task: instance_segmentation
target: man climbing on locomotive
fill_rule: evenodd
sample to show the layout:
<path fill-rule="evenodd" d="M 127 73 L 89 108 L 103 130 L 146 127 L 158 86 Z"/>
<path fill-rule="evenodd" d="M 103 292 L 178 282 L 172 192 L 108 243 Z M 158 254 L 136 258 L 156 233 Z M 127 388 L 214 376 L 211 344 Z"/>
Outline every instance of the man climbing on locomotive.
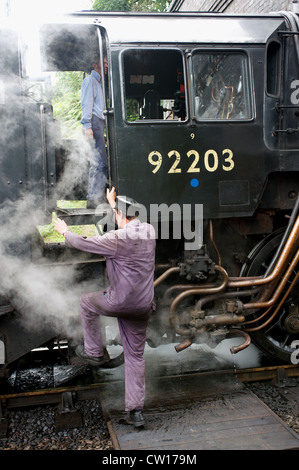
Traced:
<path fill-rule="evenodd" d="M 127 421 L 137 427 L 144 425 L 144 418 L 141 412 L 144 406 L 145 394 L 145 361 L 143 356 L 146 338 L 146 330 L 149 317 L 154 308 L 154 287 L 153 283 L 155 260 L 155 230 L 150 224 L 141 222 L 138 217 L 138 204 L 130 198 L 120 196 L 116 197 L 115 189 L 107 190 L 107 199 L 114 213 L 118 229 L 108 232 L 102 236 L 97 236 L 85 238 L 69 231 L 65 222 L 59 219 L 55 223 L 55 228 L 58 233 L 64 235 L 67 246 L 83 251 L 98 254 L 106 257 L 107 274 L 110 283 L 109 287 L 102 291 L 84 294 L 80 296 L 80 311 L 83 329 L 84 344 L 77 347 L 76 352 L 79 357 L 91 364 L 101 366 L 106 362 L 100 330 L 99 319 L 100 315 L 117 317 L 124 352 L 125 368 L 125 409 L 128 413 Z"/>

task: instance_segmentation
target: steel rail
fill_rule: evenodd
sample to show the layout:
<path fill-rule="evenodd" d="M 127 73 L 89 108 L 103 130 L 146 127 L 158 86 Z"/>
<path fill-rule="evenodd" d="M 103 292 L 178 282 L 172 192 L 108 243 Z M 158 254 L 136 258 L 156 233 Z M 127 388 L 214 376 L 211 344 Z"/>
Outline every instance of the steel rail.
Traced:
<path fill-rule="evenodd" d="M 53 404 L 60 404 L 62 394 L 67 393 L 72 393 L 76 400 L 80 401 L 84 400 L 100 398 L 100 390 L 106 386 L 106 382 L 84 385 L 59 387 L 57 388 L 42 389 L 24 392 L 0 394 L 0 403 L 6 408 L 19 408 L 36 405 L 34 406 Z M 288 364 L 286 365 L 279 365 L 266 367 L 262 367 L 238 369 L 212 370 L 188 373 L 188 376 L 199 376 L 201 377 L 213 375 L 219 377 L 228 374 L 235 375 L 242 383 L 267 380 L 274 380 L 279 376 L 284 376 L 289 378 L 294 377 L 299 377 L 299 365 Z M 164 379 L 179 378 L 187 374 L 173 374 L 168 376 L 163 376 Z M 123 379 L 115 382 L 123 382 Z"/>

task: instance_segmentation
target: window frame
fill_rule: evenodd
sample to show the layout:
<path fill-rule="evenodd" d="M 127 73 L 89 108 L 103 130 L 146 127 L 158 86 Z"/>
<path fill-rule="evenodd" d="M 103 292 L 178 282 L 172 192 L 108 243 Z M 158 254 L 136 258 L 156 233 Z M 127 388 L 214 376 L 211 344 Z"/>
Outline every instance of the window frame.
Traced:
<path fill-rule="evenodd" d="M 191 78 L 190 89 L 190 99 L 193 112 L 193 119 L 199 123 L 207 122 L 222 123 L 229 123 L 236 122 L 240 123 L 247 122 L 252 122 L 255 118 L 256 113 L 255 110 L 255 100 L 254 85 L 251 62 L 248 52 L 243 49 L 237 48 L 217 48 L 213 49 L 209 48 L 195 48 L 191 50 L 190 61 L 190 74 Z M 195 88 L 195 81 L 194 58 L 196 54 L 213 55 L 221 54 L 232 55 L 241 55 L 244 57 L 245 61 L 244 65 L 247 76 L 245 83 L 248 94 L 247 100 L 248 104 L 249 117 L 243 118 L 233 118 L 229 119 L 209 118 L 204 117 L 200 118 L 196 115 Z"/>
<path fill-rule="evenodd" d="M 171 124 L 182 125 L 186 124 L 189 120 L 190 112 L 189 113 L 188 92 L 188 83 L 186 69 L 186 62 L 185 57 L 184 50 L 178 47 L 166 46 L 161 47 L 147 46 L 142 46 L 138 47 L 127 47 L 121 51 L 119 56 L 120 68 L 121 90 L 122 114 L 122 118 L 125 123 L 131 126 L 132 125 L 163 124 Z M 130 121 L 127 119 L 126 104 L 126 94 L 125 71 L 124 56 L 128 51 L 132 51 L 136 50 L 139 54 L 142 50 L 147 51 L 173 51 L 177 51 L 180 55 L 182 60 L 182 64 L 184 80 L 185 92 L 185 96 L 186 116 L 184 120 L 176 119 L 141 119 Z"/>

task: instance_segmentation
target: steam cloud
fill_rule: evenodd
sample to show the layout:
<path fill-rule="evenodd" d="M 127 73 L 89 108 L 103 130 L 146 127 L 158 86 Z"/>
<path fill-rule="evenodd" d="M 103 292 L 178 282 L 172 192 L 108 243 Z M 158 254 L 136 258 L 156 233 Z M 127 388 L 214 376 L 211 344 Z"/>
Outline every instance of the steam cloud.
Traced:
<path fill-rule="evenodd" d="M 5 207 L 0 210 L 1 227 L 0 240 L 0 260 L 2 272 L 0 290 L 0 295 L 11 302 L 18 312 L 22 324 L 29 330 L 42 331 L 47 324 L 59 336 L 65 336 L 76 342 L 81 338 L 81 329 L 78 311 L 80 293 L 88 289 L 96 290 L 103 287 L 99 281 L 96 285 L 87 287 L 85 282 L 78 284 L 76 280 L 77 273 L 75 267 L 70 265 L 58 266 L 47 264 L 46 260 L 38 259 L 36 263 L 29 260 L 23 251 L 24 247 L 24 242 L 32 233 L 37 225 L 44 216 L 42 210 L 36 210 L 36 201 L 34 195 L 29 195 L 14 203 L 6 201 Z"/>
<path fill-rule="evenodd" d="M 65 145 L 62 140 L 58 123 L 47 121 L 47 135 L 43 135 L 43 131 L 39 119 L 40 103 L 44 97 L 39 85 L 32 85 L 29 81 L 21 83 L 18 73 L 17 46 L 17 37 L 14 32 L 4 29 L 0 33 L 0 103 L 1 109 L 0 122 L 2 131 L 0 137 L 0 260 L 1 270 L 0 297 L 1 303 L 9 302 L 15 307 L 21 323 L 30 331 L 42 331 L 48 324 L 58 336 L 66 336 L 77 343 L 82 334 L 79 316 L 79 297 L 81 292 L 100 289 L 104 286 L 99 280 L 96 285 L 87 287 L 85 282 L 76 283 L 78 273 L 74 265 L 50 266 L 46 259 L 31 260 L 29 242 L 31 236 L 37 231 L 36 226 L 51 222 L 51 214 L 44 211 L 44 172 L 42 148 L 41 144 L 44 136 L 56 149 Z M 92 148 L 80 131 L 68 150 L 67 156 L 64 162 L 65 170 L 58 182 L 52 195 L 53 201 L 68 194 L 72 195 L 76 188 L 81 186 L 87 173 L 89 159 L 92 152 Z M 23 117 L 27 129 L 23 129 Z M 25 145 L 27 154 L 23 155 Z M 44 118 L 48 120 L 47 114 Z"/>

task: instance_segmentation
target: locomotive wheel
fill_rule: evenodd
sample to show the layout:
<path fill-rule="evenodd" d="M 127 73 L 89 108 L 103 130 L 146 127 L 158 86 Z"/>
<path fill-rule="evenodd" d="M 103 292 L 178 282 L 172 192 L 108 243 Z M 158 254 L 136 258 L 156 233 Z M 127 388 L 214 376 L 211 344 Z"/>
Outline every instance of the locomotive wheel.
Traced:
<path fill-rule="evenodd" d="M 256 346 L 270 356 L 280 361 L 291 363 L 291 354 L 295 348 L 291 346 L 294 341 L 299 340 L 299 316 L 298 312 L 299 308 L 299 283 L 297 282 L 289 296 L 284 303 L 274 319 L 266 326 L 262 329 L 254 332 L 249 332 Z M 283 235 L 284 230 L 279 230 L 265 239 L 256 246 L 249 255 L 246 263 L 241 270 L 241 276 L 248 276 L 263 275 L 266 271 L 278 247 Z M 247 319 L 251 320 L 257 318 L 262 314 L 264 310 L 259 310 Z M 248 326 L 249 329 L 261 325 L 267 317 L 259 321 Z M 277 305 L 274 305 L 271 310 L 272 312 Z M 299 267 L 297 265 L 295 275 Z"/>

